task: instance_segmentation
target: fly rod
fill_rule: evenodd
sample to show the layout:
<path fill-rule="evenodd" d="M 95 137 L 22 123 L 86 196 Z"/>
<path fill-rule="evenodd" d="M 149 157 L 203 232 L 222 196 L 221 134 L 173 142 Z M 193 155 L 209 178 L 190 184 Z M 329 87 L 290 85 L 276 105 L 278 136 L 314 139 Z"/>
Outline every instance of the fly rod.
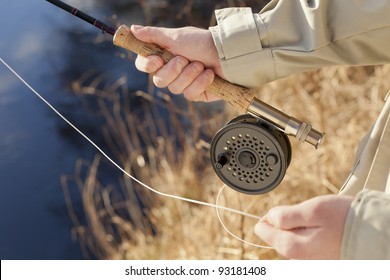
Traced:
<path fill-rule="evenodd" d="M 242 113 L 249 113 L 255 117 L 264 119 L 275 125 L 275 126 L 286 134 L 293 136 L 302 142 L 307 142 L 317 148 L 323 139 L 324 133 L 316 130 L 309 124 L 288 115 L 256 98 L 256 90 L 245 88 L 231 83 L 215 75 L 215 79 L 208 89 L 208 91 L 226 101 Z M 93 25 L 104 32 L 113 35 L 113 41 L 114 45 L 124 48 L 144 57 L 151 55 L 160 55 L 166 64 L 175 56 L 167 50 L 155 44 L 142 42 L 133 35 L 129 27 L 125 25 L 121 25 L 118 29 L 111 27 L 104 23 L 61 1 L 55 0 L 45 0 Z"/>

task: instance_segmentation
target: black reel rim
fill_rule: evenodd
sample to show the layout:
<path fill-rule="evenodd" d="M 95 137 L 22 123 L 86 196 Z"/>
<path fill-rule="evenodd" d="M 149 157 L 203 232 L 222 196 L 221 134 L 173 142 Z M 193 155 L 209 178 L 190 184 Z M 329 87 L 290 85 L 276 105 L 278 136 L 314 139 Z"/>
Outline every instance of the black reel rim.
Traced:
<path fill-rule="evenodd" d="M 224 183 L 236 191 L 247 194 L 261 194 L 269 192 L 278 186 L 284 177 L 291 160 L 291 145 L 287 136 L 268 122 L 247 114 L 236 117 L 226 124 L 227 125 L 218 131 L 212 140 L 210 152 L 212 164 L 215 172 Z"/>

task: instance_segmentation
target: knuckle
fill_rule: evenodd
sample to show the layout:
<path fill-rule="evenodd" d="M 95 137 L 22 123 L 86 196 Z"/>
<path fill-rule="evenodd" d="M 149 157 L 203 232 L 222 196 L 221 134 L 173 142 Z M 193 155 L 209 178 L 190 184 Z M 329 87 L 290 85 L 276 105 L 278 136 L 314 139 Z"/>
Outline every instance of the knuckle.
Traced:
<path fill-rule="evenodd" d="M 212 71 L 204 71 L 195 79 L 194 84 L 199 90 L 200 91 L 205 91 L 211 84 L 213 80 Z"/>
<path fill-rule="evenodd" d="M 153 31 L 152 27 L 148 26 L 144 26 L 142 29 L 142 31 L 145 35 L 146 36 L 148 41 L 150 42 L 154 42 L 156 40 L 155 37 L 155 33 L 151 31 Z"/>
<path fill-rule="evenodd" d="M 162 66 L 164 64 L 160 63 L 157 59 L 153 59 L 149 61 L 150 62 L 146 64 L 147 68 L 147 69 L 149 72 L 150 73 L 158 71 Z"/>
<path fill-rule="evenodd" d="M 158 70 L 158 67 L 153 63 L 146 63 L 144 66 L 144 72 L 148 73 L 152 73 Z"/>
<path fill-rule="evenodd" d="M 313 205 L 309 212 L 310 221 L 311 220 L 316 220 L 320 219 L 329 212 L 327 210 L 325 204 L 320 202 Z"/>
<path fill-rule="evenodd" d="M 175 73 L 179 73 L 183 71 L 183 70 L 188 64 L 189 63 L 188 60 L 183 57 L 179 56 L 178 56 L 176 57 L 175 57 L 170 65 L 172 65 L 173 69 L 172 69 Z"/>
<path fill-rule="evenodd" d="M 198 62 L 191 62 L 188 66 L 189 69 L 192 73 L 196 74 L 200 74 L 204 69 L 204 67 L 202 63 Z"/>
<path fill-rule="evenodd" d="M 290 216 L 288 212 L 283 211 L 279 211 L 275 216 L 275 220 L 277 224 L 277 226 L 282 227 L 283 227 L 289 222 L 290 218 Z"/>
<path fill-rule="evenodd" d="M 155 72 L 161 68 L 162 66 L 159 60 L 153 57 L 147 58 L 141 56 L 137 56 L 135 63 L 137 69 L 144 72 L 148 73 L 152 73 Z"/>

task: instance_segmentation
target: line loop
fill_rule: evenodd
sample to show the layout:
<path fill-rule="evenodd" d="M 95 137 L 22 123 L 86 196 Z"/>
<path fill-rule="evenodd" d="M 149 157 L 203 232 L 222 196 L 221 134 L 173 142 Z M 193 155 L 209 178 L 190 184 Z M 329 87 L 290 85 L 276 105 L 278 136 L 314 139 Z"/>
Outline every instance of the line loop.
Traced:
<path fill-rule="evenodd" d="M 157 190 L 149 186 L 130 174 L 125 170 L 117 163 L 112 159 L 96 144 L 65 117 L 41 95 L 28 83 L 10 66 L 0 57 L 0 61 L 28 88 L 39 98 L 55 113 L 61 118 L 84 138 L 92 145 L 108 160 L 116 167 L 122 172 L 130 178 L 145 188 L 152 192 L 162 196 L 183 201 L 204 206 L 216 208 L 218 217 L 224 229 L 234 237 L 243 242 L 250 245 L 261 248 L 271 249 L 273 247 L 262 246 L 250 243 L 240 239 L 229 231 L 225 226 L 220 218 L 218 210 L 223 210 L 255 219 L 259 220 L 261 217 L 235 209 L 218 205 L 217 205 L 222 188 L 218 195 L 216 204 L 186 198 L 174 195 L 165 193 Z"/>

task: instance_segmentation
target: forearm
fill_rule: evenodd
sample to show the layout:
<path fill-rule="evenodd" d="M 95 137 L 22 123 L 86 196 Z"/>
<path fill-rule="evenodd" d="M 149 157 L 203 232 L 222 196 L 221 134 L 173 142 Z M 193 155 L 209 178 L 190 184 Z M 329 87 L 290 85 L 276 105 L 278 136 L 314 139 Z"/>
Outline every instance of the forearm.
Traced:
<path fill-rule="evenodd" d="M 224 75 L 230 81 L 250 87 L 254 87 L 292 74 L 334 65 L 370 65 L 390 63 L 390 53 L 388 49 L 390 42 L 390 1 L 373 0 L 369 1 L 359 0 L 352 1 L 348 0 L 274 0 L 258 14 L 253 14 L 249 8 L 240 9 L 236 8 L 216 11 L 218 25 L 210 28 L 218 51 Z"/>

